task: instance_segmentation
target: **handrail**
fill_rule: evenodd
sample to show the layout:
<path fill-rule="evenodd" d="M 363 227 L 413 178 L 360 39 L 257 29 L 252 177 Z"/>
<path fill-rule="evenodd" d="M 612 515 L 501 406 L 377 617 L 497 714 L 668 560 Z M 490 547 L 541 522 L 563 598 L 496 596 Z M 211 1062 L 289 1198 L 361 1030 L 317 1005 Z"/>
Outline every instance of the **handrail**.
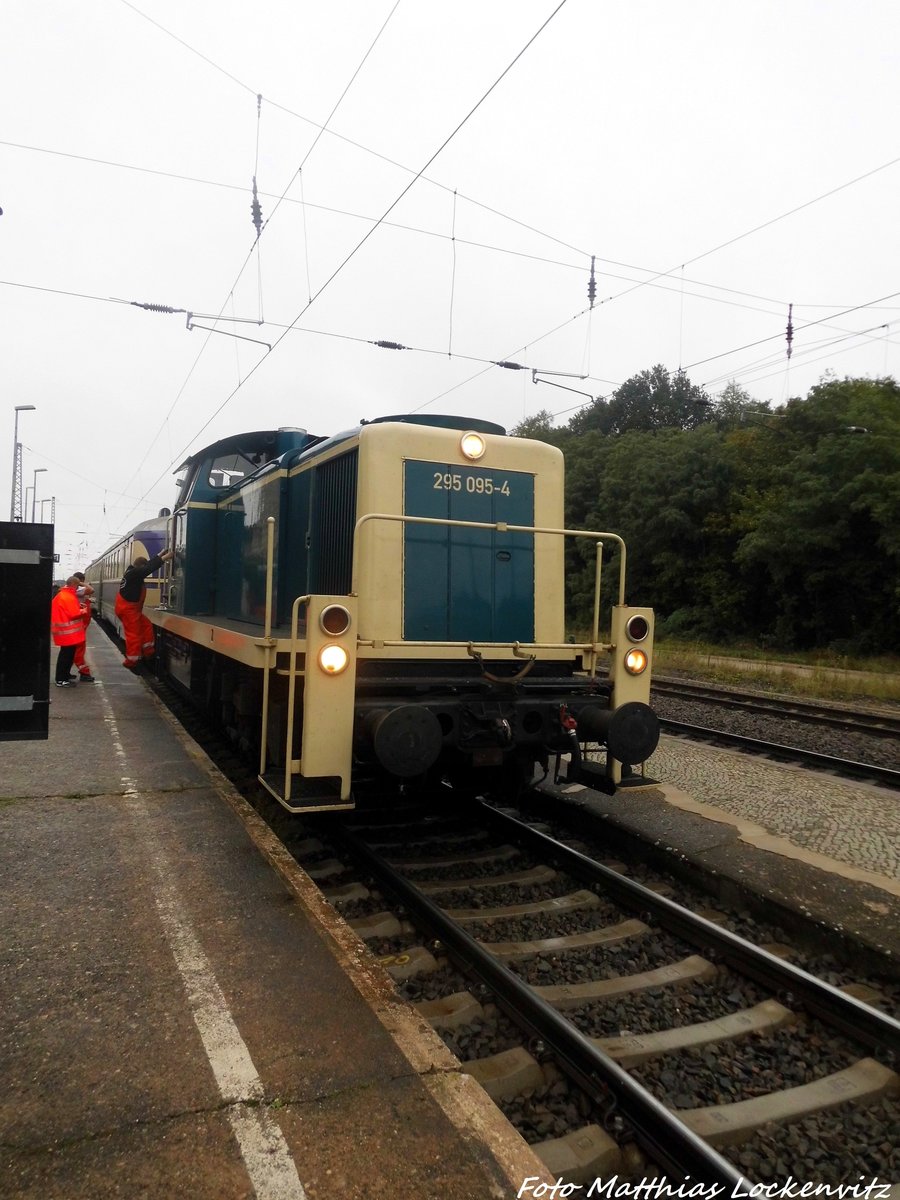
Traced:
<path fill-rule="evenodd" d="M 159 598 L 160 606 L 168 607 L 169 597 L 174 577 L 175 561 L 174 557 L 175 543 L 175 528 L 176 514 L 172 513 L 166 519 L 165 549 L 169 549 L 170 544 L 174 555 L 164 563 L 164 570 L 160 582 L 160 593 Z"/>
<path fill-rule="evenodd" d="M 359 596 L 359 563 L 362 527 L 368 523 L 376 521 L 489 530 L 501 533 L 521 533 L 584 538 L 596 541 L 595 590 L 591 644 L 560 643 L 559 647 L 597 651 L 603 647 L 599 637 L 599 616 L 603 542 L 610 539 L 621 547 L 618 590 L 618 604 L 623 606 L 625 599 L 626 547 L 623 539 L 615 533 L 561 528 L 512 525 L 505 522 L 489 523 L 382 513 L 368 513 L 359 518 L 355 523 L 350 596 Z M 266 610 L 264 634 L 267 663 L 264 671 L 262 724 L 260 756 L 260 775 L 264 774 L 269 700 L 269 680 L 272 664 L 272 618 L 275 518 L 267 517 Z M 292 605 L 288 679 L 288 698 L 285 767 L 285 798 L 289 798 L 293 758 L 293 738 L 296 689 L 299 622 L 299 607 L 312 601 L 312 594 L 297 596 Z M 431 645 L 436 643 L 385 642 L 384 645 Z M 357 639 L 360 645 L 374 644 L 372 639 Z M 554 648 L 557 644 L 547 643 L 545 648 Z M 467 639 L 463 644 L 476 645 Z"/>
<path fill-rule="evenodd" d="M 625 605 L 626 546 L 623 539 L 615 533 L 559 528 L 512 525 L 505 522 L 492 523 L 380 513 L 369 513 L 359 518 L 355 524 L 351 584 L 351 594 L 357 597 L 360 547 L 362 526 L 371 521 L 388 521 L 410 524 L 480 529 L 504 533 L 524 533 L 587 538 L 596 541 L 595 590 L 592 629 L 592 644 L 599 644 L 599 619 L 603 540 L 612 540 L 621 547 L 621 558 L 619 567 L 618 604 Z"/>
<path fill-rule="evenodd" d="M 291 618 L 291 639 L 288 680 L 288 700 L 285 774 L 285 786 L 284 797 L 286 801 L 290 798 L 293 753 L 294 713 L 296 700 L 296 680 L 297 676 L 296 661 L 299 620 L 299 608 L 301 604 L 309 604 L 312 598 L 311 593 L 297 597 L 293 602 Z"/>
<path fill-rule="evenodd" d="M 266 590 L 264 636 L 267 644 L 265 648 L 266 664 L 263 673 L 263 688 L 261 722 L 260 757 L 260 775 L 265 774 L 268 722 L 270 679 L 271 668 L 273 664 L 273 647 L 271 639 L 274 574 L 274 550 L 275 518 L 270 516 L 266 520 L 267 543 L 266 548 Z"/>

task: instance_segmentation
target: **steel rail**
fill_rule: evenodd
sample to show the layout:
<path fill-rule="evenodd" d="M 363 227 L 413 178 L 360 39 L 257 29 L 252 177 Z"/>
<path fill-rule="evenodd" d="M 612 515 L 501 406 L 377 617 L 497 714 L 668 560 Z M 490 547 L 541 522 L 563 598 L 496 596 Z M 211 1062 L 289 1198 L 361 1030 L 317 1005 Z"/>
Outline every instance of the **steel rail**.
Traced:
<path fill-rule="evenodd" d="M 768 988 L 802 1002 L 808 1010 L 854 1039 L 876 1049 L 900 1056 L 900 1021 L 871 1007 L 689 910 L 608 868 L 506 813 L 500 811 L 483 801 L 476 801 L 477 808 L 507 837 L 525 844 L 544 859 L 589 885 L 598 885 L 625 907 L 647 913 L 665 929 L 723 962 Z"/>
<path fill-rule="evenodd" d="M 437 938 L 464 972 L 475 976 L 493 991 L 499 1003 L 514 1021 L 545 1042 L 558 1058 L 565 1072 L 602 1106 L 614 1095 L 621 1113 L 634 1129 L 636 1139 L 655 1162 L 677 1177 L 689 1176 L 698 1183 L 727 1185 L 731 1196 L 745 1176 L 685 1124 L 602 1051 L 519 977 L 481 945 L 360 838 L 345 827 L 339 832 L 353 856 L 400 902 L 420 925 Z"/>
<path fill-rule="evenodd" d="M 772 743 L 706 727 L 660 718 L 660 726 L 662 731 L 686 736 L 731 746 L 747 752 L 800 762 L 805 765 L 848 777 L 878 784 L 900 790 L 900 771 L 875 765 L 835 757 L 777 743 Z"/>

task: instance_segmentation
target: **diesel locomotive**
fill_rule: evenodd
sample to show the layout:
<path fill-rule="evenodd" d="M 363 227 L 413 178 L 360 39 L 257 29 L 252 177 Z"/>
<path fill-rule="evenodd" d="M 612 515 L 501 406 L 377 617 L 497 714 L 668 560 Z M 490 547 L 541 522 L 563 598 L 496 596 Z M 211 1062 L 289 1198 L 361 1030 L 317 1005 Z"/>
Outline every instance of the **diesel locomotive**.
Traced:
<path fill-rule="evenodd" d="M 124 538 L 87 571 L 107 619 L 128 557 L 167 545 L 174 550 L 144 608 L 157 630 L 158 669 L 258 757 L 260 782 L 291 812 L 353 808 L 355 789 L 388 777 L 414 787 L 441 778 L 457 789 L 512 794 L 557 756 L 567 756 L 568 776 L 608 791 L 642 780 L 634 771 L 656 748 L 660 726 L 649 704 L 653 630 L 652 609 L 625 605 L 625 545 L 616 534 L 563 528 L 563 454 L 549 443 L 507 436 L 502 427 L 480 419 L 407 415 L 380 418 L 328 438 L 289 428 L 228 436 L 190 457 L 181 467 L 175 509 Z M 564 580 L 566 543 L 584 538 L 596 561 L 593 627 L 588 641 L 566 639 Z M 602 547 L 619 546 L 618 577 L 613 583 L 609 636 L 600 637 Z"/>

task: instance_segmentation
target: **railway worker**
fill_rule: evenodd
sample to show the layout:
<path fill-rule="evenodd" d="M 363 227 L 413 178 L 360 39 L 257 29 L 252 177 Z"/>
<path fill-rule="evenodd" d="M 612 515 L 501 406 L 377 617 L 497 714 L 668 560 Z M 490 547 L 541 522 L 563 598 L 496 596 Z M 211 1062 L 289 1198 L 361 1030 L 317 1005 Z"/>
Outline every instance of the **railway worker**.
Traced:
<path fill-rule="evenodd" d="M 75 572 L 74 577 L 80 581 L 80 585 L 76 588 L 76 593 L 82 606 L 85 631 L 85 638 L 76 648 L 74 663 L 80 677 L 80 681 L 91 683 L 95 681 L 90 669 L 86 662 L 86 631 L 92 616 L 92 599 L 94 592 L 93 586 L 86 584 L 84 572 Z"/>
<path fill-rule="evenodd" d="M 143 556 L 137 557 L 131 566 L 126 569 L 115 602 L 115 612 L 122 624 L 125 635 L 126 650 L 122 665 L 133 671 L 140 670 L 143 662 L 153 657 L 155 647 L 153 625 L 143 614 L 143 606 L 146 596 L 145 579 L 173 556 L 173 551 L 165 550 L 149 559 Z"/>
<path fill-rule="evenodd" d="M 70 576 L 51 602 L 51 632 L 54 643 L 59 649 L 55 671 L 55 683 L 57 687 L 70 687 L 77 686 L 77 681 L 70 673 L 78 646 L 85 641 L 85 626 L 82 605 L 76 593 L 80 581 L 74 576 Z"/>

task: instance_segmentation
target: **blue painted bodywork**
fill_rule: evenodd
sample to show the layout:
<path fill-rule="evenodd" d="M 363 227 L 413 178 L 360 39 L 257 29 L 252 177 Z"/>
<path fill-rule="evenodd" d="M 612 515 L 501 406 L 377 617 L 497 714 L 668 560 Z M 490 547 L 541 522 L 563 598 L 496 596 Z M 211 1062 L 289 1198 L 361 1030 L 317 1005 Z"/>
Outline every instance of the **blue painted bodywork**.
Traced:
<path fill-rule="evenodd" d="M 261 625 L 265 620 L 267 518 L 275 517 L 277 534 L 273 623 L 287 624 L 294 597 L 304 594 L 346 594 L 350 592 L 359 464 L 358 427 L 323 440 L 294 429 L 239 435 L 216 442 L 187 461 L 178 502 L 175 569 L 172 608 L 187 615 L 212 615 Z M 404 637 L 410 640 L 532 641 L 534 634 L 534 547 L 531 535 L 407 526 L 404 535 Z M 500 473 L 481 467 L 410 461 L 405 464 L 405 513 L 480 522 L 532 525 L 534 520 L 534 480 L 528 473 Z M 379 419 L 370 424 L 400 423 L 502 434 L 502 427 L 473 418 L 400 416 Z M 445 475 L 450 482 L 446 488 L 434 483 Z"/>
<path fill-rule="evenodd" d="M 534 637 L 534 540 L 531 534 L 409 524 L 404 527 L 404 636 L 405 640 L 496 641 L 532 641 Z M 439 463 L 410 461 L 405 464 L 404 505 L 405 515 L 455 520 L 530 526 L 534 524 L 534 478 L 529 474 Z"/>

